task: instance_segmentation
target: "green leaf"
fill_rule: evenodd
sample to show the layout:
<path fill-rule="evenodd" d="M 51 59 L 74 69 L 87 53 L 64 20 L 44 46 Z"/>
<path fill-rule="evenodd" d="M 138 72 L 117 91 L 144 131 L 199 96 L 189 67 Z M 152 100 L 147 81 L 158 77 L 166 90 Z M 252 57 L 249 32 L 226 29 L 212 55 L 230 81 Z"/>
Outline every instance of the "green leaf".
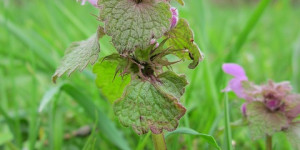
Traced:
<path fill-rule="evenodd" d="M 67 93 L 84 109 L 88 116 L 94 120 L 98 120 L 97 125 L 97 127 L 101 133 L 102 134 L 112 143 L 122 150 L 128 150 L 130 149 L 128 144 L 124 137 L 123 138 L 122 132 L 118 130 L 113 122 L 98 108 L 96 106 L 93 102 L 93 101 L 90 97 L 85 95 L 82 91 L 73 86 L 69 84 L 65 84 L 62 88 L 62 90 L 63 90 Z"/>
<path fill-rule="evenodd" d="M 67 49 L 64 56 L 61 64 L 57 69 L 53 76 L 52 77 L 53 82 L 55 83 L 57 78 L 62 76 L 66 71 L 68 75 L 68 76 L 77 69 L 81 71 L 86 68 L 86 67 L 89 63 L 93 64 L 97 61 L 99 52 L 100 52 L 100 48 L 99 39 L 101 35 L 101 30 L 98 29 L 97 33 L 92 36 L 88 39 L 84 41 L 74 42 Z"/>
<path fill-rule="evenodd" d="M 194 61 L 189 65 L 190 70 L 191 69 L 194 69 L 199 63 L 199 62 L 203 60 L 204 57 L 202 53 L 196 43 L 194 43 L 194 36 L 192 31 L 189 26 L 189 25 L 185 19 L 180 19 L 178 22 L 177 26 L 167 33 L 166 34 L 167 37 L 169 37 L 169 39 L 167 42 L 167 43 L 172 49 L 176 50 L 175 53 L 175 55 L 182 59 L 189 59 Z M 185 50 L 188 50 L 188 52 L 185 52 Z M 177 51 L 179 50 L 184 50 L 182 51 Z"/>
<path fill-rule="evenodd" d="M 41 113 L 44 109 L 49 103 L 54 96 L 59 93 L 61 88 L 65 83 L 62 83 L 56 86 L 51 88 L 47 91 L 46 92 L 43 97 L 40 104 L 38 111 Z"/>
<path fill-rule="evenodd" d="M 185 76 L 183 75 L 179 76 L 173 72 L 171 71 L 167 71 L 167 72 L 160 74 L 158 77 L 160 80 L 162 84 L 160 89 L 165 92 L 163 93 L 168 93 L 173 96 L 177 98 L 178 100 L 184 94 L 185 90 L 184 86 L 188 85 L 188 83 Z"/>
<path fill-rule="evenodd" d="M 120 63 L 116 60 L 118 59 L 113 60 L 111 59 L 107 59 L 109 60 L 100 61 L 94 65 L 93 71 L 96 75 L 97 76 L 96 81 L 96 83 L 98 87 L 101 91 L 104 96 L 112 103 L 121 97 L 124 90 L 127 85 L 129 84 L 130 80 L 130 75 L 127 75 L 123 77 L 116 75 L 116 70 L 119 64 Z"/>
<path fill-rule="evenodd" d="M 166 138 L 173 135 L 177 134 L 181 134 L 196 135 L 201 137 L 206 140 L 209 144 L 219 150 L 220 150 L 220 148 L 213 136 L 201 133 L 198 132 L 192 129 L 188 128 L 181 127 L 183 128 L 179 128 L 174 131 L 167 133 L 166 132 L 165 138 Z"/>
<path fill-rule="evenodd" d="M 162 133 L 163 129 L 168 131 L 172 131 L 176 129 L 178 125 L 178 121 L 185 113 L 186 109 L 179 103 L 179 99 L 181 94 L 184 89 L 183 85 L 187 82 L 178 84 L 178 82 L 182 82 L 182 76 L 177 76 L 178 81 L 174 79 L 174 76 L 170 77 L 172 78 L 164 77 L 164 73 L 161 78 L 157 78 L 163 82 L 152 83 L 148 81 L 143 81 L 139 79 L 132 80 L 130 84 L 126 88 L 123 94 L 122 98 L 115 102 L 114 109 L 116 115 L 119 119 L 122 124 L 127 127 L 130 126 L 134 129 L 137 134 L 143 134 L 147 133 L 150 129 L 154 134 L 158 134 Z M 176 90 L 176 92 L 168 93 L 172 90 Z M 176 74 L 167 72 L 166 74 Z M 175 80 L 177 82 L 171 83 Z M 169 89 L 163 89 L 165 88 L 171 88 Z M 170 87 L 167 86 L 169 83 Z"/>
<path fill-rule="evenodd" d="M 295 122 L 291 124 L 286 131 L 287 137 L 288 139 L 291 143 L 295 149 L 300 149 L 300 142 L 299 144 L 300 138 L 300 122 Z"/>
<path fill-rule="evenodd" d="M 132 0 L 100 0 L 99 2 L 101 10 L 100 18 L 105 24 L 104 28 L 107 35 L 112 36 L 112 41 L 119 53 L 124 53 L 129 51 L 133 51 L 137 48 L 144 49 L 148 47 L 152 38 L 159 39 L 166 32 L 170 29 L 170 25 L 171 13 L 169 4 L 164 2 L 143 1 L 138 4 Z"/>
<path fill-rule="evenodd" d="M 252 102 L 248 104 L 247 105 L 247 113 L 246 113 L 249 124 L 250 132 L 253 139 L 263 138 L 266 134 L 271 135 L 272 135 L 276 132 L 278 132 L 282 129 L 288 126 L 288 120 L 284 114 L 278 111 L 279 112 L 272 112 L 268 110 L 262 102 Z"/>

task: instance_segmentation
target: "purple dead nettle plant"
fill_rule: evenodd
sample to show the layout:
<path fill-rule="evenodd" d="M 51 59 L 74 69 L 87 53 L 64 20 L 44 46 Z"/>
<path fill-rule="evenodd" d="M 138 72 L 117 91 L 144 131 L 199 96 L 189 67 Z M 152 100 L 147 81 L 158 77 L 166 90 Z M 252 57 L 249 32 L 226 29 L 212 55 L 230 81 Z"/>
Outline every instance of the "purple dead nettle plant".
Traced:
<path fill-rule="evenodd" d="M 300 138 L 300 122 L 296 120 L 300 113 L 300 95 L 298 94 L 292 93 L 292 88 L 289 82 L 284 82 L 276 83 L 271 80 L 268 81 L 268 83 L 261 85 L 257 85 L 250 81 L 249 81 L 243 68 L 236 64 L 229 63 L 227 64 L 223 64 L 222 68 L 224 72 L 234 77 L 229 81 L 228 85 L 225 89 L 225 91 L 232 91 L 240 98 L 244 99 L 245 103 L 242 105 L 241 110 L 249 125 L 251 135 L 253 139 L 257 139 L 262 137 L 266 135 L 270 137 L 277 132 L 285 132 L 292 143 L 295 147 L 300 148 L 299 142 Z"/>
<path fill-rule="evenodd" d="M 177 128 L 179 120 L 186 112 L 185 107 L 181 104 L 180 99 L 184 93 L 185 87 L 188 83 L 184 75 L 178 75 L 170 69 L 173 64 L 188 60 L 192 61 L 187 68 L 194 69 L 203 58 L 203 55 L 198 47 L 194 42 L 194 37 L 193 33 L 185 19 L 180 19 L 176 8 L 170 6 L 170 0 L 82 0 L 82 5 L 87 1 L 96 7 L 100 12 L 98 19 L 104 26 L 99 26 L 96 33 L 86 40 L 72 43 L 66 51 L 61 64 L 53 75 L 52 80 L 54 82 L 65 73 L 69 75 L 77 69 L 81 71 L 89 64 L 95 64 L 93 70 L 97 77 L 96 82 L 102 93 L 109 101 L 113 103 L 113 107 L 115 114 L 123 126 L 130 127 L 138 134 L 144 134 L 150 131 L 154 134 L 158 135 L 162 135 L 163 130 L 173 131 Z M 110 36 L 113 45 L 116 51 L 98 60 L 100 49 L 99 39 L 105 35 Z M 167 56 L 173 55 L 178 61 L 169 61 Z M 182 0 L 177 0 L 180 4 L 184 4 Z"/>

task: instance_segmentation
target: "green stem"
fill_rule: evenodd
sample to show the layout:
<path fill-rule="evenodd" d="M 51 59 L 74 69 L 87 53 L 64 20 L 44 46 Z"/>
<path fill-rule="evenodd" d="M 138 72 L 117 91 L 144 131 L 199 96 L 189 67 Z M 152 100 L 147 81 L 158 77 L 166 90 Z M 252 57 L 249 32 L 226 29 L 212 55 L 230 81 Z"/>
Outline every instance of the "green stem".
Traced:
<path fill-rule="evenodd" d="M 153 134 L 152 132 L 152 138 L 155 149 L 156 150 L 167 150 L 167 149 L 163 133 L 159 134 Z"/>
<path fill-rule="evenodd" d="M 232 143 L 231 145 L 232 137 L 231 132 L 230 121 L 229 106 L 228 98 L 228 94 L 226 92 L 225 94 L 225 109 L 224 113 L 225 117 L 225 135 L 227 150 L 232 150 Z"/>
<path fill-rule="evenodd" d="M 272 136 L 268 135 L 266 135 L 266 150 L 272 150 Z"/>

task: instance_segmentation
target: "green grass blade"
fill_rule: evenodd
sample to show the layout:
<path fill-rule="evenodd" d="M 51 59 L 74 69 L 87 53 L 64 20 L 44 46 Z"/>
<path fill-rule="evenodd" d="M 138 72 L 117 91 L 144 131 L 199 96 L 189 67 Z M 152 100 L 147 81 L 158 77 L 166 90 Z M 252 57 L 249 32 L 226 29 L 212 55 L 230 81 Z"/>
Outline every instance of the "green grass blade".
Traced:
<path fill-rule="evenodd" d="M 231 132 L 230 119 L 229 110 L 230 110 L 229 108 L 228 95 L 229 94 L 225 93 L 225 107 L 224 111 L 225 119 L 225 131 L 226 149 L 228 150 L 232 150 L 232 137 Z"/>
<path fill-rule="evenodd" d="M 6 26 L 10 33 L 12 34 L 22 42 L 27 45 L 30 49 L 31 50 L 39 57 L 41 62 L 44 61 L 44 62 L 49 68 L 54 70 L 55 68 L 56 67 L 54 62 L 48 54 L 47 54 L 43 51 L 43 47 L 39 46 L 35 41 L 39 41 L 34 39 L 33 38 L 28 36 L 28 34 L 24 32 L 24 30 L 20 27 L 16 25 L 8 19 L 6 21 L 2 15 L 0 15 L 0 25 Z"/>
<path fill-rule="evenodd" d="M 175 134 L 183 134 L 194 135 L 199 136 L 204 139 L 212 146 L 219 150 L 220 150 L 220 148 L 217 143 L 213 136 L 206 134 L 200 133 L 192 129 L 188 128 L 177 128 L 175 131 L 166 133 L 165 135 L 165 139 L 166 138 Z"/>
<path fill-rule="evenodd" d="M 247 22 L 246 25 L 239 36 L 238 37 L 236 42 L 234 46 L 227 57 L 225 61 L 226 62 L 230 61 L 235 60 L 234 58 L 240 51 L 242 47 L 245 43 L 250 33 L 261 17 L 263 13 L 266 9 L 271 0 L 261 0 L 258 6 L 255 10 L 253 14 L 252 14 L 250 18 Z"/>
<path fill-rule="evenodd" d="M 40 103 L 40 105 L 38 111 L 41 113 L 46 107 L 56 94 L 59 93 L 61 88 L 65 83 L 61 83 L 63 84 L 60 84 L 57 86 L 51 88 L 47 91 L 46 92 L 43 97 Z"/>
<path fill-rule="evenodd" d="M 300 36 L 299 36 L 294 45 L 293 56 L 292 61 L 293 75 L 292 84 L 293 82 L 293 87 L 295 90 L 295 91 L 299 92 L 300 88 L 299 90 L 300 86 L 299 88 L 300 82 L 300 65 L 299 67 L 300 61 Z"/>
<path fill-rule="evenodd" d="M 130 150 L 129 146 L 127 142 L 124 138 L 121 132 L 116 127 L 114 123 L 99 109 L 95 106 L 92 100 L 89 96 L 87 96 L 80 90 L 69 84 L 67 84 L 62 87 L 63 91 L 64 91 L 70 95 L 86 112 L 93 120 L 95 120 L 97 115 L 99 117 L 98 126 L 99 129 L 109 141 L 121 149 L 126 150 Z"/>

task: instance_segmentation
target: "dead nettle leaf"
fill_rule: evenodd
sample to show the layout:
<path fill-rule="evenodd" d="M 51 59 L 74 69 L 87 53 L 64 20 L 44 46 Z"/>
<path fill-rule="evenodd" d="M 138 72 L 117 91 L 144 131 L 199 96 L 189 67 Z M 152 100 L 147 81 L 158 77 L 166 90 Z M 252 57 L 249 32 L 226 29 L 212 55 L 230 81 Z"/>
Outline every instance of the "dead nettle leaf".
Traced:
<path fill-rule="evenodd" d="M 143 134 L 147 133 L 150 129 L 154 134 L 158 134 L 162 133 L 164 129 L 168 131 L 172 131 L 176 129 L 178 125 L 178 121 L 185 113 L 186 109 L 180 104 L 179 99 L 184 89 L 187 82 L 183 76 L 179 76 L 172 72 L 167 72 L 159 76 L 159 80 L 163 81 L 161 82 L 152 83 L 147 81 L 141 81 L 140 79 L 136 79 L 132 80 L 130 84 L 126 88 L 123 94 L 122 98 L 115 102 L 114 109 L 116 115 L 119 119 L 122 124 L 127 127 L 131 126 L 137 134 Z M 169 91 L 174 91 L 170 94 Z M 171 88 L 169 89 L 163 89 L 165 88 Z"/>
<path fill-rule="evenodd" d="M 147 48 L 150 44 L 151 39 L 158 39 L 163 36 L 163 34 L 169 30 L 170 26 L 171 13 L 169 4 L 165 2 L 157 2 L 149 0 L 142 1 L 138 3 L 134 0 L 100 0 L 99 4 L 101 9 L 100 18 L 105 24 L 104 28 L 107 35 L 112 36 L 112 41 L 115 47 L 119 53 L 125 53 L 129 51 L 134 51 L 138 47 L 142 49 Z"/>
<path fill-rule="evenodd" d="M 263 138 L 266 134 L 271 135 L 272 135 L 276 132 L 280 131 L 288 126 L 288 120 L 284 113 L 280 112 L 281 111 L 272 112 L 261 102 L 252 102 L 248 104 L 247 105 L 247 118 L 249 122 L 249 126 L 251 135 L 253 139 Z"/>
<path fill-rule="evenodd" d="M 200 49 L 194 41 L 194 36 L 192 31 L 189 26 L 188 22 L 184 19 L 180 19 L 177 25 L 177 26 L 167 33 L 166 34 L 167 37 L 169 37 L 169 39 L 167 42 L 167 44 L 176 52 L 174 52 L 178 57 L 182 59 L 186 59 L 193 60 L 193 61 L 189 66 L 190 69 L 194 69 L 199 63 L 199 62 L 203 60 L 204 56 L 201 51 Z"/>
<path fill-rule="evenodd" d="M 57 78 L 62 76 L 66 71 L 69 77 L 71 73 L 73 73 L 78 68 L 81 72 L 89 63 L 93 64 L 97 61 L 100 50 L 99 38 L 100 38 L 104 35 L 103 28 L 99 27 L 96 33 L 88 39 L 83 41 L 75 42 L 74 42 L 66 49 L 65 54 L 65 55 L 62 60 L 61 64 L 57 69 L 53 76 L 52 75 L 52 80 L 55 84 Z"/>
<path fill-rule="evenodd" d="M 111 55 L 106 58 L 99 60 L 99 62 L 94 65 L 93 70 L 93 71 L 96 75 L 96 83 L 98 87 L 101 91 L 104 96 L 112 103 L 121 97 L 124 90 L 127 85 L 129 84 L 130 80 L 130 75 L 127 75 L 122 77 L 118 74 L 122 72 L 121 69 L 119 70 L 120 65 L 127 64 L 120 58 L 119 54 L 114 54 L 112 55 Z M 119 73 L 116 71 L 120 71 Z"/>
<path fill-rule="evenodd" d="M 160 89 L 166 93 L 168 93 L 173 96 L 177 98 L 178 100 L 184 94 L 185 90 L 185 86 L 189 85 L 188 84 L 188 83 L 185 76 L 183 75 L 178 75 L 173 72 L 169 71 L 166 72 L 161 74 L 158 77 L 160 80 L 162 84 L 161 85 L 162 88 Z"/>
<path fill-rule="evenodd" d="M 286 131 L 286 134 L 289 141 L 290 141 L 294 148 L 298 150 L 299 148 L 300 150 L 300 142 L 299 144 L 300 138 L 300 122 L 295 122 L 291 124 L 290 125 Z"/>

